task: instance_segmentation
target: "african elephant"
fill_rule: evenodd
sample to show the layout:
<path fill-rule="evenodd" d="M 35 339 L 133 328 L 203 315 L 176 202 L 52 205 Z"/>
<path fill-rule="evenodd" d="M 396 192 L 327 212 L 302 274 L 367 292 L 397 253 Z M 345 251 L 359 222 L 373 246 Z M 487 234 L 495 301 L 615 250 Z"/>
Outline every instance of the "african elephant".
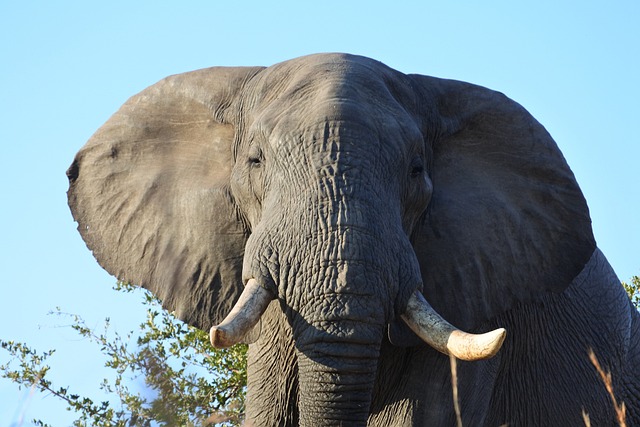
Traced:
<path fill-rule="evenodd" d="M 457 373 L 461 419 L 466 426 L 582 426 L 582 410 L 588 413 L 594 426 L 615 424 L 612 402 L 587 355 L 590 348 L 612 375 L 617 398 L 626 404 L 628 425 L 640 425 L 640 318 L 594 239 L 587 205 L 571 171 L 551 136 L 525 109 L 500 93 L 472 84 L 398 72 L 372 59 L 344 54 L 317 54 L 266 67 L 210 68 L 168 77 L 129 99 L 82 148 L 69 169 L 69 203 L 80 232 L 100 264 L 115 277 L 151 289 L 181 320 L 211 332 L 213 343 L 221 347 L 249 339 L 247 418 L 254 425 L 455 426 L 449 354 L 461 359 Z"/>

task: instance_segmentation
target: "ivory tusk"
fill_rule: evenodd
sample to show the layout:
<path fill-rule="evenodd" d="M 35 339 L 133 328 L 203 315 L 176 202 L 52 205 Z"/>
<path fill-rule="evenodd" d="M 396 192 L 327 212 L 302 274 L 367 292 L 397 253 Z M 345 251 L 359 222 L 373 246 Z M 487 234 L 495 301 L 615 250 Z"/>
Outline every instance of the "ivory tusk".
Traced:
<path fill-rule="evenodd" d="M 469 361 L 488 359 L 494 356 L 500 349 L 506 336 L 506 330 L 501 328 L 482 334 L 470 334 L 457 329 L 441 317 L 431 306 L 419 291 L 415 291 L 408 302 L 406 311 L 401 317 L 409 327 L 423 340 L 435 349 L 445 354 L 454 356 L 459 359 Z"/>
<path fill-rule="evenodd" d="M 242 338 L 254 327 L 274 297 L 271 292 L 260 286 L 255 279 L 250 279 L 247 283 L 244 290 L 232 310 L 220 324 L 210 328 L 210 340 L 213 346 L 217 348 L 226 348 L 241 342 Z"/>

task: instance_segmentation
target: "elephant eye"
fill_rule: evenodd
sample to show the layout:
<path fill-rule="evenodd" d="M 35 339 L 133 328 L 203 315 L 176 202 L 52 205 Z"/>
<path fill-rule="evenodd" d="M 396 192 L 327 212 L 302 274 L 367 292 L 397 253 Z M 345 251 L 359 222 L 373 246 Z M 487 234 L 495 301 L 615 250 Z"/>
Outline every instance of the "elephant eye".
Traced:
<path fill-rule="evenodd" d="M 260 167 L 262 164 L 263 158 L 262 151 L 258 148 L 254 146 L 250 151 L 248 157 L 248 162 L 251 167 Z"/>
<path fill-rule="evenodd" d="M 416 158 L 412 161 L 411 165 L 410 172 L 411 177 L 415 178 L 421 176 L 424 172 L 424 165 L 421 158 Z"/>
<path fill-rule="evenodd" d="M 256 167 L 254 166 L 259 166 L 261 163 L 261 159 L 258 157 L 250 157 L 249 160 L 250 165 Z"/>

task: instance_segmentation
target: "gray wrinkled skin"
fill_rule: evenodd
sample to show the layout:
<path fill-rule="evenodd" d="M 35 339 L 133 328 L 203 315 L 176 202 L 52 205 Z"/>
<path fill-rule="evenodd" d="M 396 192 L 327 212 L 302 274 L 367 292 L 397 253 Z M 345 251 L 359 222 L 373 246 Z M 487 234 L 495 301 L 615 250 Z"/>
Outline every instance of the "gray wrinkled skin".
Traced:
<path fill-rule="evenodd" d="M 503 326 L 509 332 L 502 350 L 492 360 L 458 363 L 459 393 L 464 426 L 582 426 L 582 409 L 589 413 L 593 426 L 615 425 L 611 402 L 588 359 L 588 349 L 594 349 L 602 365 L 611 370 L 618 399 L 626 404 L 629 425 L 640 425 L 640 320 L 593 237 L 587 205 L 574 177 L 552 138 L 523 108 L 500 93 L 466 83 L 400 73 L 368 58 L 341 54 L 320 54 L 292 60 L 269 67 L 211 68 L 169 77 L 128 100 L 79 152 L 69 171 L 69 202 L 80 232 L 100 264 L 113 275 L 149 289 L 183 320 L 206 330 L 224 318 L 242 291 L 242 285 L 252 278 L 276 297 L 261 319 L 259 340 L 250 345 L 247 419 L 255 425 L 455 426 L 448 358 L 427 346 L 398 321 L 412 293 L 419 288 L 433 307 L 455 326 L 477 333 Z"/>

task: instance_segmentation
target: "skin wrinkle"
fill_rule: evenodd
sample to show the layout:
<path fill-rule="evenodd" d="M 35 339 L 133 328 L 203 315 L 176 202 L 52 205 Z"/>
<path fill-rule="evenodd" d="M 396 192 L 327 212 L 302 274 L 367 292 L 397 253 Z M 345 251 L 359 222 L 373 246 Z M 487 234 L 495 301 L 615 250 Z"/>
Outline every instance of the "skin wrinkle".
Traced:
<path fill-rule="evenodd" d="M 301 393 L 300 401 L 305 410 L 302 414 L 301 424 L 308 425 L 331 424 L 330 419 L 362 423 L 363 417 L 366 419 L 369 407 L 370 389 L 373 385 L 374 378 L 370 371 L 364 374 L 345 372 L 341 372 L 334 375 L 326 372 L 326 368 L 321 367 L 322 371 L 318 370 L 319 365 L 310 359 L 305 353 L 299 352 L 299 357 Z M 348 399 L 340 399 L 335 397 L 348 396 Z M 311 399 L 319 404 L 308 404 Z M 346 395 L 342 392 L 346 389 Z M 325 381 L 321 382 L 324 377 Z"/>

